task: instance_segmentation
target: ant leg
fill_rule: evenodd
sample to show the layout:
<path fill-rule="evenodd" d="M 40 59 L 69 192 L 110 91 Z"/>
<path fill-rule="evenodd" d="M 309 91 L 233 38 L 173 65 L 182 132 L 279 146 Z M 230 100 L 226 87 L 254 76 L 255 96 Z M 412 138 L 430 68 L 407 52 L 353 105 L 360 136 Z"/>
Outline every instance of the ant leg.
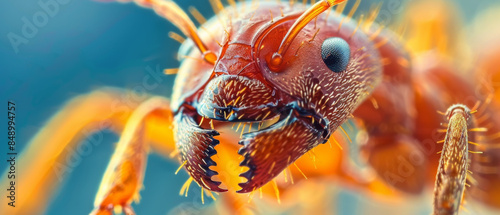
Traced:
<path fill-rule="evenodd" d="M 470 164 L 468 143 L 470 143 L 470 139 L 475 135 L 470 135 L 468 130 L 473 124 L 473 119 L 470 109 L 464 105 L 454 105 L 448 109 L 446 114 L 448 121 L 448 125 L 441 155 L 434 188 L 434 210 L 433 214 L 458 214 L 463 198 L 468 172 L 468 168 Z"/>
<path fill-rule="evenodd" d="M 48 120 L 45 124 L 30 141 L 19 157 L 17 164 L 20 166 L 31 167 L 17 173 L 16 183 L 23 184 L 23 189 L 18 191 L 19 196 L 24 197 L 17 199 L 14 213 L 29 214 L 43 213 L 51 200 L 53 193 L 57 192 L 57 187 L 70 172 L 71 160 L 75 153 L 85 150 L 85 147 L 92 147 L 92 143 L 99 142 L 102 134 L 98 131 L 108 129 L 120 133 L 133 110 L 148 97 L 137 98 L 130 92 L 113 88 L 105 88 L 74 98 L 64 105 L 59 112 Z M 174 150 L 175 146 L 172 132 L 170 128 L 173 118 L 167 105 L 165 109 L 157 110 L 150 114 L 145 121 L 148 126 L 145 131 L 147 139 L 151 142 L 153 149 L 164 155 Z M 14 209 L 6 204 L 0 204 L 0 211 L 10 211 Z M 5 171 L 0 181 L 6 185 L 8 179 Z M 79 143 L 88 138 L 87 146 Z"/>
<path fill-rule="evenodd" d="M 102 209 L 108 211 L 117 207 L 125 209 L 125 214 L 135 214 L 130 206 L 133 200 L 139 198 L 139 192 L 142 186 L 148 151 L 148 146 L 145 134 L 145 130 L 148 126 L 144 120 L 151 113 L 155 110 L 169 108 L 169 102 L 165 98 L 159 97 L 153 97 L 141 104 L 132 114 L 128 120 L 123 131 L 114 153 L 104 175 L 95 199 L 94 205 L 96 209 L 94 214 L 99 214 Z"/>

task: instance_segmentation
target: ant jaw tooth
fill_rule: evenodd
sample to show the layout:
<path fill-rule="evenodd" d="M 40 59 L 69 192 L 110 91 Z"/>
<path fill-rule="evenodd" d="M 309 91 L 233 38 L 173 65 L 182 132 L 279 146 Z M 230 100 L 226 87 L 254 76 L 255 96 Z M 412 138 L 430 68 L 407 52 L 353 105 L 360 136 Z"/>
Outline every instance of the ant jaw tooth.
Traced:
<path fill-rule="evenodd" d="M 250 192 L 264 185 L 269 182 L 297 159 L 316 146 L 324 142 L 323 135 L 323 130 L 313 127 L 310 118 L 302 116 L 296 110 L 291 110 L 287 117 L 283 117 L 277 122 L 266 129 L 250 133 L 245 134 L 238 144 L 243 145 L 237 152 L 245 158 L 241 161 L 240 166 L 250 168 L 245 172 L 241 173 L 240 176 L 248 180 L 239 184 L 242 189 L 236 192 L 241 193 Z M 266 150 L 261 150 L 264 146 Z M 291 145 L 295 147 L 286 147 Z"/>
<path fill-rule="evenodd" d="M 213 161 L 211 157 L 217 154 L 217 152 L 214 147 L 219 144 L 219 140 L 213 138 L 220 134 L 216 131 L 202 128 L 197 125 L 192 117 L 182 111 L 175 119 L 176 120 L 175 127 L 175 134 L 177 141 L 176 145 L 180 153 L 180 157 L 188 174 L 203 188 L 211 191 L 222 192 L 228 191 L 225 189 L 219 188 L 220 182 L 211 180 L 212 176 L 218 175 L 218 172 L 210 169 L 211 166 L 215 166 L 217 165 L 215 161 Z"/>

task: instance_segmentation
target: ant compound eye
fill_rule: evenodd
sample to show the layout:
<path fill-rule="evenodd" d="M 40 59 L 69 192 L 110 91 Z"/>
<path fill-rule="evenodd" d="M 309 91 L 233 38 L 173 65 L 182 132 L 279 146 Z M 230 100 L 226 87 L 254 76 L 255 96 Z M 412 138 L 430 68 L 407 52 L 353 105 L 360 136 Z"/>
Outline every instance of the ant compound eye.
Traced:
<path fill-rule="evenodd" d="M 322 45 L 321 50 L 321 54 L 323 61 L 330 70 L 336 73 L 343 72 L 346 68 L 350 59 L 350 48 L 348 43 L 344 39 L 337 37 L 332 37 L 325 40 Z"/>

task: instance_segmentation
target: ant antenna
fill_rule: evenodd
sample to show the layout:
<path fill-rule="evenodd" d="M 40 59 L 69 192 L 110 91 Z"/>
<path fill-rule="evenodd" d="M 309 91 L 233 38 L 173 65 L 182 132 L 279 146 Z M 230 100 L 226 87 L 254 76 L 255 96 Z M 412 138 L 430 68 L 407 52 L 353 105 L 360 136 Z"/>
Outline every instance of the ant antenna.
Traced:
<path fill-rule="evenodd" d="M 200 51 L 202 54 L 205 61 L 213 65 L 217 59 L 217 56 L 212 51 L 208 50 L 207 46 L 202 42 L 200 37 L 197 33 L 196 28 L 194 24 L 187 14 L 174 2 L 170 0 L 132 0 L 136 3 L 141 6 L 151 8 L 159 15 L 165 18 L 182 31 L 183 34 L 191 39 Z"/>
<path fill-rule="evenodd" d="M 312 6 L 301 15 L 292 26 L 285 36 L 280 45 L 278 51 L 274 53 L 269 63 L 268 64 L 271 70 L 275 72 L 279 72 L 279 68 L 283 61 L 283 57 L 289 47 L 291 43 L 297 35 L 311 20 L 315 18 L 322 13 L 337 4 L 344 2 L 346 0 L 325 0 L 318 2 Z"/>

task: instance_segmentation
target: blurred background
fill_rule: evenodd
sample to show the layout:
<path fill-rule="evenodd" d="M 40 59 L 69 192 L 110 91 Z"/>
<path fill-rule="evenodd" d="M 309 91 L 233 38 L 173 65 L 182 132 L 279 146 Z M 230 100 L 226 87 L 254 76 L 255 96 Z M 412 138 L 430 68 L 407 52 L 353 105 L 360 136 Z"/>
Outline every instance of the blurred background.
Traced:
<path fill-rule="evenodd" d="M 143 78 L 152 72 L 160 75 L 159 84 L 147 93 L 170 97 L 175 76 L 161 75 L 164 68 L 178 68 L 179 62 L 175 59 L 179 43 L 167 37 L 169 31 L 180 32 L 172 25 L 149 9 L 141 8 L 132 3 L 122 4 L 112 2 L 106 3 L 87 0 L 65 0 L 54 14 L 50 14 L 46 22 L 21 44 L 13 45 L 8 37 L 13 34 L 22 35 L 24 19 L 30 20 L 43 9 L 38 3 L 49 0 L 25 0 L 21 1 L 2 1 L 0 8 L 0 68 L 0 90 L 3 102 L 14 101 L 16 105 L 17 151 L 21 151 L 29 141 L 51 116 L 55 114 L 64 103 L 73 97 L 106 86 L 130 89 L 142 85 Z M 141 203 L 132 205 L 138 214 L 196 213 L 211 206 L 210 201 L 201 206 L 198 186 L 192 185 L 187 198 L 178 195 L 180 188 L 189 176 L 183 171 L 174 176 L 179 163 L 152 153 L 149 157 Z M 105 131 L 99 144 L 94 147 L 92 153 L 82 157 L 81 161 L 61 184 L 45 214 L 87 214 L 93 209 L 93 203 L 100 181 L 118 138 L 116 134 Z M 337 197 L 331 199 L 332 205 L 343 206 L 331 208 L 338 214 L 366 214 L 366 210 L 359 207 L 384 209 L 389 206 L 364 197 L 356 193 L 331 186 L 330 192 Z M 475 1 L 465 0 L 455 1 L 464 22 L 464 29 L 470 26 L 476 16 L 491 8 L 500 6 L 500 1 L 490 0 Z M 184 10 L 193 5 L 207 18 L 214 15 L 208 0 L 183 0 L 177 2 Z M 403 8 L 407 0 L 393 0 L 385 1 L 365 0 L 358 11 L 365 11 L 378 2 L 383 2 L 383 6 L 392 4 Z M 428 199 L 418 199 L 419 204 L 406 214 L 429 214 L 431 205 Z M 6 159 L 6 143 L 0 146 L 0 160 Z M 6 163 L 2 161 L 0 167 L 2 174 L 6 169 Z M 1 122 L 0 131 L 6 131 L 6 123 Z M 398 19 L 403 14 L 394 14 L 394 20 Z M 19 171 L 30 167 L 18 166 Z M 466 37 L 474 38 L 473 34 Z"/>

